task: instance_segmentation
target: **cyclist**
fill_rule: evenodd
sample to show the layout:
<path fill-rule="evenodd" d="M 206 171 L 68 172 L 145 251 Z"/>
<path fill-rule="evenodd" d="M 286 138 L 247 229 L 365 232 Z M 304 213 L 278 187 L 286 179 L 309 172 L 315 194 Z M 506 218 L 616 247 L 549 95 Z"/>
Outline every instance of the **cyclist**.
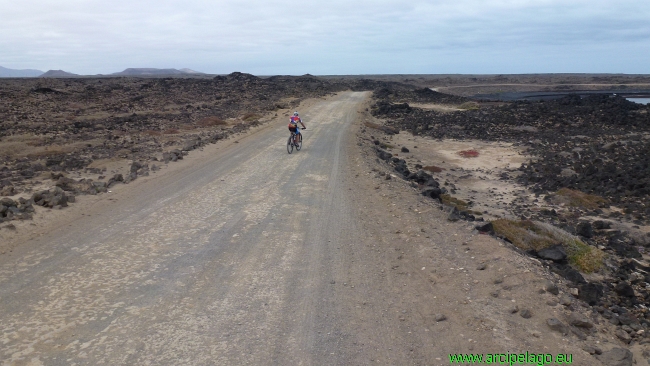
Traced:
<path fill-rule="evenodd" d="M 296 134 L 294 138 L 294 144 L 297 145 L 298 137 L 300 133 L 300 131 L 298 127 L 299 122 L 301 126 L 302 124 L 303 129 L 306 129 L 306 127 L 299 116 L 298 112 L 296 110 L 291 118 L 290 116 L 290 121 L 288 127 L 291 132 Z"/>

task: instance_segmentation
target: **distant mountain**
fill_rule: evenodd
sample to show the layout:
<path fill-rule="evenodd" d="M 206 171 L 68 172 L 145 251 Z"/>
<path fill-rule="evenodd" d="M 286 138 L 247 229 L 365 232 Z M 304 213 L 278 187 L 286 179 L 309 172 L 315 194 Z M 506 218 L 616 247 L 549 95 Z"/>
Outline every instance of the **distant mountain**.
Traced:
<path fill-rule="evenodd" d="M 171 68 L 171 69 L 145 68 L 128 68 L 123 71 L 111 74 L 117 76 L 139 76 L 162 75 L 172 75 L 195 74 L 202 74 L 202 73 L 189 69 L 184 69 L 180 70 Z"/>
<path fill-rule="evenodd" d="M 43 74 L 43 71 L 32 69 L 20 69 L 22 70 L 11 69 L 0 66 L 0 77 L 37 77 Z"/>
<path fill-rule="evenodd" d="M 49 77 L 55 78 L 60 77 L 71 77 L 80 76 L 77 74 L 66 72 L 62 70 L 50 70 L 39 76 L 44 78 Z"/>

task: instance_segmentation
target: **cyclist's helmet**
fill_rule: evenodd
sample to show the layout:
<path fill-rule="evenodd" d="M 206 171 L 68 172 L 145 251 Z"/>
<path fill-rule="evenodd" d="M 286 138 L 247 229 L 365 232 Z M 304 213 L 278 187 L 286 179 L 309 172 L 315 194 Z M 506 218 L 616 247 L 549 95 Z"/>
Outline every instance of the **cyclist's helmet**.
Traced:
<path fill-rule="evenodd" d="M 297 111 L 296 110 L 293 114 L 294 116 L 298 116 L 299 115 Z"/>

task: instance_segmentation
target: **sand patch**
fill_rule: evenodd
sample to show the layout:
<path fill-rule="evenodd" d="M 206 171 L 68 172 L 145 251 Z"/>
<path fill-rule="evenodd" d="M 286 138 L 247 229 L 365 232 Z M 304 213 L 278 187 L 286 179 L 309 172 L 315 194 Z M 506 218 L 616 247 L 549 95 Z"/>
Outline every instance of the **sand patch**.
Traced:
<path fill-rule="evenodd" d="M 517 199 L 531 201 L 535 199 L 526 188 L 512 181 L 512 179 L 504 180 L 504 174 L 511 178 L 518 175 L 517 167 L 531 159 L 523 149 L 508 142 L 493 142 L 474 140 L 454 140 L 450 139 L 438 140 L 415 136 L 410 133 L 403 131 L 396 135 L 386 138 L 387 143 L 395 147 L 390 152 L 406 160 L 411 171 L 417 171 L 416 165 L 440 167 L 443 171 L 431 173 L 435 178 L 457 198 L 472 203 L 471 208 L 474 211 L 484 212 L 483 218 L 487 219 L 512 216 L 507 206 Z M 479 152 L 477 157 L 464 158 L 459 152 L 473 150 Z M 401 152 L 402 147 L 409 149 L 408 153 Z"/>

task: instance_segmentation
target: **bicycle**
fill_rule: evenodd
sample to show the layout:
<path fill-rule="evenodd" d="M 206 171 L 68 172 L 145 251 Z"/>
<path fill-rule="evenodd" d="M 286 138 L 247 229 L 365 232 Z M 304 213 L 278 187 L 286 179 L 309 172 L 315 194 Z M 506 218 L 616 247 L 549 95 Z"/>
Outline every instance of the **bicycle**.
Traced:
<path fill-rule="evenodd" d="M 287 142 L 287 150 L 290 155 L 293 151 L 294 146 L 298 152 L 299 151 L 300 151 L 302 147 L 302 134 L 296 134 L 295 132 L 291 132 L 291 134 Z"/>

